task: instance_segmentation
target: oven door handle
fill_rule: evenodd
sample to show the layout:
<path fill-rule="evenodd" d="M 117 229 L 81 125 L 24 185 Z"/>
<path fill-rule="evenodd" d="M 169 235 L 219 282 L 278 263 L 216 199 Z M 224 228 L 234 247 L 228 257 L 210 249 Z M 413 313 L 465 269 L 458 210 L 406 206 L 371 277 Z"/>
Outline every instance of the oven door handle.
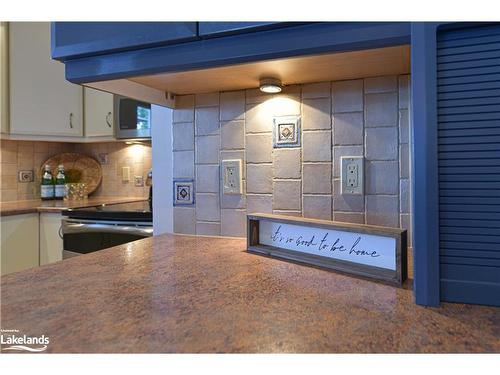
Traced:
<path fill-rule="evenodd" d="M 87 233 L 91 232 L 95 233 L 99 232 L 110 233 L 116 233 L 136 235 L 141 236 L 148 237 L 153 235 L 153 227 L 143 227 L 120 225 L 114 225 L 95 223 L 69 223 L 67 222 L 63 224 L 62 230 L 63 234 L 80 233 Z"/>

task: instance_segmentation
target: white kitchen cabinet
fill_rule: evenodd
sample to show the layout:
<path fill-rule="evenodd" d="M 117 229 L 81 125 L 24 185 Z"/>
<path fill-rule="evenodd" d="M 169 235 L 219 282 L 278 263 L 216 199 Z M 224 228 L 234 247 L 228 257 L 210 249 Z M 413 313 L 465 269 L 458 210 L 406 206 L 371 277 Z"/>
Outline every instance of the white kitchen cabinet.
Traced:
<path fill-rule="evenodd" d="M 84 122 L 85 136 L 90 137 L 113 136 L 114 132 L 113 127 L 113 95 L 109 93 L 85 87 L 84 90 Z"/>
<path fill-rule="evenodd" d="M 37 212 L 32 214 L 24 214 L 8 216 L 3 216 L 0 218 L 1 224 L 1 248 L 0 252 L 1 274 L 2 275 L 38 266 L 39 264 L 39 216 Z"/>
<path fill-rule="evenodd" d="M 72 137 L 83 136 L 83 87 L 65 81 L 64 64 L 51 59 L 50 22 L 10 22 L 9 27 L 10 95 L 10 135 L 24 135 Z"/>
<path fill-rule="evenodd" d="M 9 101 L 8 94 L 9 96 L 8 85 L 8 22 L 0 22 L 0 129 L 2 134 L 8 133 L 9 129 L 9 118 L 8 114 L 9 106 Z"/>
<path fill-rule="evenodd" d="M 62 216 L 60 213 L 54 213 L 40 212 L 40 233 L 39 237 L 40 239 L 39 243 L 40 253 L 40 266 L 62 260 L 63 245 L 63 241 L 60 236 L 60 231 Z"/>

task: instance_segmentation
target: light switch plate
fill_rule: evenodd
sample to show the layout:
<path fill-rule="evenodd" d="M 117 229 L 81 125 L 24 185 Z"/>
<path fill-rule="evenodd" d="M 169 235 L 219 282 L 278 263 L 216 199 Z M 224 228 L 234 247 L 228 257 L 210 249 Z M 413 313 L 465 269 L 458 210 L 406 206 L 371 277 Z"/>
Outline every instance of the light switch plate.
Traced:
<path fill-rule="evenodd" d="M 126 166 L 127 167 L 122 167 L 122 182 L 126 182 L 130 181 L 130 167 Z"/>
<path fill-rule="evenodd" d="M 342 156 L 341 159 L 341 195 L 364 195 L 364 158 L 359 156 Z"/>
<path fill-rule="evenodd" d="M 242 195 L 242 159 L 232 159 L 230 160 L 222 160 L 221 164 L 222 166 L 223 193 L 223 194 Z"/>

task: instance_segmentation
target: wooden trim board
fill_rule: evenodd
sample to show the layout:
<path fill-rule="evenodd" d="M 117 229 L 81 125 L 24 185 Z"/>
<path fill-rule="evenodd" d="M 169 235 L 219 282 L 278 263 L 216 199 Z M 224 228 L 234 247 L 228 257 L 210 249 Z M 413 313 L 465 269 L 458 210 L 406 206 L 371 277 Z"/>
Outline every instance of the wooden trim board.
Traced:
<path fill-rule="evenodd" d="M 369 278 L 400 286 L 407 279 L 407 231 L 401 229 L 358 224 L 292 217 L 282 215 L 266 214 L 252 214 L 247 216 L 247 251 L 282 259 L 290 260 L 327 269 Z M 352 233 L 364 235 L 391 238 L 395 240 L 394 252 L 395 264 L 394 269 L 355 262 L 300 251 L 288 249 L 263 243 L 260 238 L 261 232 L 261 222 L 270 222 L 285 225 L 300 226 L 305 230 L 318 229 L 321 234 L 333 231 L 346 233 L 352 237 Z"/>

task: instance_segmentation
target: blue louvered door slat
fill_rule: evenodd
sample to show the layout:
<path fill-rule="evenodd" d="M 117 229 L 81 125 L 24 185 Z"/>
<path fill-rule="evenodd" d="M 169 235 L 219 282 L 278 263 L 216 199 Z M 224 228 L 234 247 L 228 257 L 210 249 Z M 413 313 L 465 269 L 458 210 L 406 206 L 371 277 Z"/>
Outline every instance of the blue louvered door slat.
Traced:
<path fill-rule="evenodd" d="M 500 306 L 500 24 L 489 24 L 484 26 L 442 31 L 438 33 L 437 60 L 439 180 L 440 269 L 441 299 L 447 301 Z"/>

